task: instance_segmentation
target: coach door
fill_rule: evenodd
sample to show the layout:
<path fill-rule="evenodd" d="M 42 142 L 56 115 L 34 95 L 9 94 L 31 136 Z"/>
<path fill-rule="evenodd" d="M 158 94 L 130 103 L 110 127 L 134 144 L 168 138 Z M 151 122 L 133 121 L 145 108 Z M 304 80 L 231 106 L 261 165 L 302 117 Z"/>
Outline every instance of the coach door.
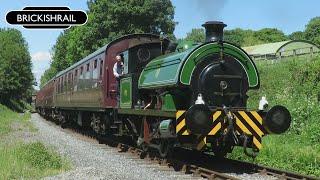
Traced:
<path fill-rule="evenodd" d="M 113 66 L 115 62 L 115 55 L 111 55 L 111 53 L 110 53 L 105 56 L 107 56 L 105 76 L 105 92 L 104 96 L 105 102 L 104 101 L 105 106 L 109 107 L 113 107 L 116 106 L 116 95 L 117 91 L 116 86 L 116 80 L 113 74 Z"/>

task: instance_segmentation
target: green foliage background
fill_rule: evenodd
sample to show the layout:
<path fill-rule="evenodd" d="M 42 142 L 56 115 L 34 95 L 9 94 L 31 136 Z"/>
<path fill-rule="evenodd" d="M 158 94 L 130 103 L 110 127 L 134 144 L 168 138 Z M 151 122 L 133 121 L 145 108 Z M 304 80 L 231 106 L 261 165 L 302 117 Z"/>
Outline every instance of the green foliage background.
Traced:
<path fill-rule="evenodd" d="M 0 29 L 0 103 L 8 105 L 12 105 L 12 101 L 24 99 L 26 100 L 30 98 L 33 90 L 32 86 L 34 83 L 34 78 L 31 69 L 32 68 L 31 59 L 30 55 L 28 51 L 28 47 L 26 42 L 22 36 L 21 32 L 15 29 Z"/>
<path fill-rule="evenodd" d="M 242 47 L 255 45 L 282 41 L 289 40 L 308 40 L 320 46 L 320 17 L 316 17 L 311 19 L 305 27 L 305 31 L 300 31 L 294 32 L 287 36 L 280 30 L 273 28 L 264 28 L 260 30 L 256 31 L 250 30 L 246 30 L 239 28 L 224 31 L 224 39 L 237 45 Z M 205 38 L 205 33 L 203 28 L 196 28 L 191 30 L 191 32 L 187 33 L 185 40 L 190 40 L 196 42 L 204 42 Z"/>
<path fill-rule="evenodd" d="M 248 46 L 266 43 L 270 43 L 275 42 L 284 41 L 289 39 L 283 32 L 277 29 L 273 28 L 265 28 L 257 31 L 249 30 L 244 30 L 240 28 L 236 28 L 236 29 L 229 30 L 225 30 L 224 33 L 224 40 L 231 42 L 239 46 Z M 204 42 L 205 38 L 205 33 L 203 28 L 195 28 L 197 29 L 192 29 L 191 32 L 187 33 L 185 40 L 190 40 L 196 42 Z"/>

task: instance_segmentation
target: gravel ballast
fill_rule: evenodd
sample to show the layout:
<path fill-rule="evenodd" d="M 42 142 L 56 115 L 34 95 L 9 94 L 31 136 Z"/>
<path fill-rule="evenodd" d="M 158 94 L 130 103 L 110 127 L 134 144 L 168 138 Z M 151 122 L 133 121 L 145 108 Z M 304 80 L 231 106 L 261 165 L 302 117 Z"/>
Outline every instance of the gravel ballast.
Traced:
<path fill-rule="evenodd" d="M 53 177 L 48 177 L 45 179 L 103 179 L 114 180 L 119 179 L 123 180 L 126 179 L 131 180 L 135 179 L 139 180 L 144 179 L 152 179 L 156 180 L 171 179 L 191 179 L 192 176 L 173 171 L 161 170 L 160 164 L 156 166 L 153 164 L 143 163 L 139 160 L 135 159 L 124 153 L 118 153 L 116 148 L 109 147 L 105 145 L 100 145 L 96 143 L 83 140 L 69 133 L 64 132 L 60 127 L 46 121 L 37 114 L 32 114 L 32 122 L 38 130 L 39 132 L 36 138 L 49 146 L 51 146 L 60 154 L 70 159 L 73 165 L 73 170 Z"/>
<path fill-rule="evenodd" d="M 150 180 L 177 179 L 202 179 L 201 177 L 196 178 L 191 175 L 184 174 L 180 172 L 176 172 L 167 168 L 162 167 L 159 165 L 147 162 L 147 160 L 141 160 L 127 153 L 119 153 L 116 148 L 110 147 L 106 145 L 98 144 L 97 142 L 85 140 L 78 135 L 72 133 L 68 133 L 58 126 L 45 120 L 37 114 L 32 114 L 31 121 L 38 130 L 38 134 L 34 137 L 45 144 L 54 148 L 59 153 L 70 160 L 73 168 L 69 171 L 55 176 L 44 178 L 47 179 L 94 179 L 123 180 L 127 179 L 133 180 L 137 179 L 138 180 L 146 179 Z M 230 175 L 242 179 L 274 179 L 269 176 L 262 176 L 258 174 L 231 174 Z"/>

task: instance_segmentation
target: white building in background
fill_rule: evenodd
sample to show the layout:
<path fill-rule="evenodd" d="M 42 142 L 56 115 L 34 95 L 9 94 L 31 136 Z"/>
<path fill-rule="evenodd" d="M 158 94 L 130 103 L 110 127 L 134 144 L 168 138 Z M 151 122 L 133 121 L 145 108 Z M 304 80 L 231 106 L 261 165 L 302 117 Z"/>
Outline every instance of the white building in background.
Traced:
<path fill-rule="evenodd" d="M 320 47 L 315 44 L 309 41 L 301 40 L 290 40 L 288 41 L 284 41 L 273 43 L 262 44 L 253 46 L 243 47 L 242 48 L 255 60 L 259 60 L 278 59 L 293 56 L 310 55 L 317 54 L 315 53 L 320 53 Z"/>

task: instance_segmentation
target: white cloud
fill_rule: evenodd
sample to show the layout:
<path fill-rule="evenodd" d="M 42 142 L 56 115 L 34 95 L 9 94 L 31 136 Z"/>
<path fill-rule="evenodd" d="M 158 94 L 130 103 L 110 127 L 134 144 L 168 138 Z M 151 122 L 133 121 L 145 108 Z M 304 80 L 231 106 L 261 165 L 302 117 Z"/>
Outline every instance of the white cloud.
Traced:
<path fill-rule="evenodd" d="M 49 61 L 51 60 L 51 56 L 49 52 L 42 51 L 38 51 L 40 52 L 37 52 L 31 55 L 32 59 L 33 62 L 40 61 Z"/>
<path fill-rule="evenodd" d="M 42 76 L 46 69 L 48 69 L 50 66 L 51 56 L 49 52 L 43 51 L 39 51 L 37 52 L 36 52 L 31 55 L 33 66 L 33 67 L 32 71 L 36 80 L 38 84 L 39 85 L 34 88 L 39 89 L 40 81 L 41 76 Z"/>

